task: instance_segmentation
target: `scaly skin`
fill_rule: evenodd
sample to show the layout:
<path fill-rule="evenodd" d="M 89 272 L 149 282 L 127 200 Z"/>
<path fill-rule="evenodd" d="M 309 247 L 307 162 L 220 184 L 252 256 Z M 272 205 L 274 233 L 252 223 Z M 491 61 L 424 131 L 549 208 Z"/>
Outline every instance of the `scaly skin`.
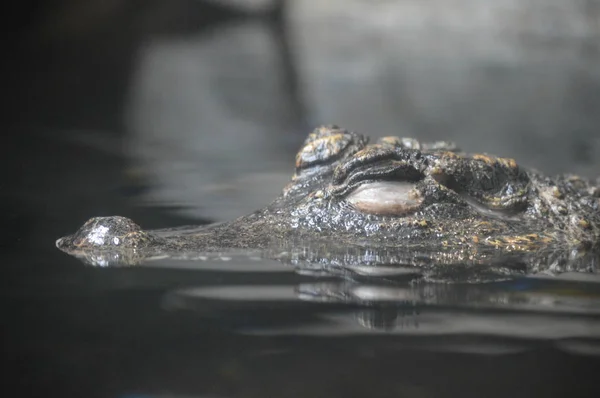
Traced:
<path fill-rule="evenodd" d="M 347 256 L 348 249 L 377 251 L 382 258 L 416 258 L 409 253 L 429 253 L 428 258 L 434 263 L 456 262 L 466 258 L 471 261 L 504 253 L 536 254 L 540 257 L 559 252 L 570 258 L 585 252 L 595 252 L 600 245 L 600 187 L 580 177 L 566 175 L 552 178 L 520 168 L 514 160 L 482 154 L 470 155 L 459 153 L 451 143 L 420 143 L 414 139 L 387 137 L 368 145 L 368 137 L 333 126 L 322 126 L 311 132 L 296 157 L 296 172 L 281 195 L 265 208 L 227 223 L 203 227 L 166 230 L 144 231 L 131 220 L 121 217 L 91 218 L 77 233 L 57 240 L 57 246 L 67 253 L 86 256 L 111 253 L 112 258 L 136 260 L 156 253 L 213 252 L 228 249 L 257 249 L 274 255 L 282 247 L 300 246 L 320 249 L 303 258 L 308 261 L 370 263 L 360 256 Z M 385 206 L 365 204 L 355 193 L 381 181 L 398 183 L 400 203 Z"/>

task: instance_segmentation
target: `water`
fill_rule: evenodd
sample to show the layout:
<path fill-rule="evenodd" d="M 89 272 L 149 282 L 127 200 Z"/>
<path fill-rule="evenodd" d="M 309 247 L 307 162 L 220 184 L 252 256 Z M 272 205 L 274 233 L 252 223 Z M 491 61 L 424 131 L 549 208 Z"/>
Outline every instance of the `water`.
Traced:
<path fill-rule="evenodd" d="M 384 274 L 328 275 L 238 253 L 188 260 L 158 259 L 133 267 L 90 266 L 55 249 L 54 240 L 75 230 L 91 216 L 124 215 L 150 229 L 225 220 L 258 208 L 276 196 L 291 174 L 294 154 L 310 125 L 333 122 L 374 135 L 397 134 L 456 141 L 467 151 L 486 150 L 550 172 L 576 171 L 589 175 L 598 170 L 598 65 L 598 32 L 593 30 L 594 2 L 583 2 L 559 20 L 561 29 L 546 31 L 555 12 L 507 8 L 504 13 L 451 14 L 417 6 L 418 2 L 399 2 L 402 13 L 394 13 L 394 2 L 343 8 L 344 14 L 334 13 L 335 1 L 319 8 L 310 0 L 294 2 L 289 12 L 291 37 L 282 37 L 283 27 L 257 17 L 206 11 L 202 2 L 160 2 L 134 10 L 113 2 L 100 12 L 57 12 L 34 21 L 8 65 L 9 114 L 3 120 L 5 165 L 1 185 L 0 272 L 4 383 L 17 396 L 110 397 L 516 397 L 596 397 L 600 392 L 597 376 L 600 363 L 600 282 L 596 275 L 571 273 L 482 284 L 426 284 Z"/>
<path fill-rule="evenodd" d="M 104 268 L 87 266 L 61 253 L 20 251 L 4 270 L 2 307 L 5 345 L 3 358 L 11 376 L 8 381 L 26 396 L 52 395 L 114 397 L 139 396 L 234 397 L 289 396 L 293 397 L 380 396 L 480 396 L 483 390 L 487 396 L 594 396 L 600 389 L 594 378 L 600 359 L 600 280 L 570 273 L 560 278 L 526 278 L 490 284 L 412 284 L 371 278 L 364 280 L 298 274 L 290 265 L 232 255 L 216 260 L 183 261 L 167 260 L 131 267 Z"/>

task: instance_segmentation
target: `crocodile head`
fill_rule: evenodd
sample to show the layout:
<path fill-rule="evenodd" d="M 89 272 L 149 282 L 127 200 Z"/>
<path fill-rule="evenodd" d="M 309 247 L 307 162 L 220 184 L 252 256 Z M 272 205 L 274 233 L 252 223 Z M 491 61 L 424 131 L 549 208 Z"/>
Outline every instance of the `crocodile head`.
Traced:
<path fill-rule="evenodd" d="M 459 152 L 453 144 L 445 142 L 422 143 L 410 138 L 385 137 L 370 145 L 368 137 L 333 126 L 322 126 L 311 132 L 296 156 L 295 173 L 279 197 L 265 208 L 227 223 L 212 226 L 174 230 L 144 231 L 129 219 L 121 217 L 93 218 L 75 234 L 58 240 L 56 246 L 69 253 L 111 252 L 122 256 L 122 250 L 134 248 L 139 252 L 219 251 L 235 248 L 268 250 L 275 247 L 273 254 L 302 246 L 306 260 L 320 263 L 398 261 L 415 258 L 415 253 L 427 253 L 438 262 L 468 258 L 481 258 L 494 253 L 538 253 L 546 251 L 578 252 L 597 249 L 600 239 L 600 190 L 590 182 L 574 176 L 546 177 L 518 166 L 514 160 L 483 154 L 468 155 Z M 364 260 L 365 251 L 372 257 L 380 260 Z M 362 255 L 349 255 L 354 250 Z"/>
<path fill-rule="evenodd" d="M 313 235 L 325 236 L 348 243 L 364 243 L 379 246 L 406 247 L 451 247 L 486 246 L 509 251 L 529 251 L 548 246 L 587 248 L 597 245 L 600 237 L 599 189 L 586 181 L 573 175 L 551 179 L 523 169 L 512 159 L 482 154 L 467 155 L 458 152 L 453 144 L 445 142 L 423 144 L 410 138 L 385 137 L 372 144 L 367 144 L 367 138 L 332 126 L 319 128 L 310 134 L 296 158 L 296 172 L 283 194 L 269 208 L 283 214 L 289 228 Z"/>

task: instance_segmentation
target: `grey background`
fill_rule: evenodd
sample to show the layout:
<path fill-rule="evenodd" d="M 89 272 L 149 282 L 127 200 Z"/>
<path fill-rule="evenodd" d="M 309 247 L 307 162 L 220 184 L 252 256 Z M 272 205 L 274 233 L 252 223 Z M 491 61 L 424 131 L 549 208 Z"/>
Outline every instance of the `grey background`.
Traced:
<path fill-rule="evenodd" d="M 374 136 L 395 135 L 456 141 L 461 149 L 513 157 L 522 164 L 549 173 L 573 172 L 589 176 L 599 175 L 600 129 L 600 2 L 589 0 L 478 1 L 474 0 L 382 1 L 349 0 L 229 1 L 62 1 L 46 2 L 21 30 L 13 46 L 6 76 L 10 104 L 7 131 L 31 134 L 35 142 L 41 136 L 121 159 L 115 174 L 94 186 L 94 195 L 109 195 L 115 184 L 127 190 L 127 201 L 135 206 L 169 208 L 169 213 L 190 219 L 225 220 L 251 211 L 273 200 L 292 173 L 294 155 L 306 134 L 317 124 L 332 123 Z M 56 184 L 79 184 L 80 195 L 97 175 L 85 172 L 75 181 L 66 179 Z M 72 159 L 73 167 L 99 169 L 85 159 Z M 98 206 L 85 211 L 95 214 L 121 210 Z M 37 195 L 27 197 L 33 207 L 40 207 Z"/>

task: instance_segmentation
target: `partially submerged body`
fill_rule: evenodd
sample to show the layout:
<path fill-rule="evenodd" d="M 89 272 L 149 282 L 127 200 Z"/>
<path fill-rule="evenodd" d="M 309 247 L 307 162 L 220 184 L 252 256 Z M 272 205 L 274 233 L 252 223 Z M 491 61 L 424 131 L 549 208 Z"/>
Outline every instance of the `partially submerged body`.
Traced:
<path fill-rule="evenodd" d="M 132 221 L 123 217 L 92 218 L 76 233 L 58 240 L 57 245 L 62 251 L 82 257 L 99 256 L 123 262 L 135 262 L 152 255 L 191 252 L 215 252 L 232 249 L 259 250 L 269 256 L 292 261 L 280 253 L 302 246 L 303 261 L 330 264 L 376 265 L 380 263 L 418 265 L 454 264 L 463 261 L 481 263 L 500 254 L 523 254 L 529 266 L 577 264 L 583 253 L 596 253 L 600 245 L 600 186 L 577 176 L 546 177 L 532 171 L 523 170 L 511 159 L 459 153 L 451 144 L 442 142 L 423 144 L 413 139 L 386 137 L 373 144 L 368 144 L 368 138 L 333 126 L 323 126 L 311 133 L 296 157 L 296 172 L 279 197 L 263 209 L 229 222 L 202 227 L 145 231 Z M 368 261 L 363 254 L 347 254 L 370 252 Z"/>

